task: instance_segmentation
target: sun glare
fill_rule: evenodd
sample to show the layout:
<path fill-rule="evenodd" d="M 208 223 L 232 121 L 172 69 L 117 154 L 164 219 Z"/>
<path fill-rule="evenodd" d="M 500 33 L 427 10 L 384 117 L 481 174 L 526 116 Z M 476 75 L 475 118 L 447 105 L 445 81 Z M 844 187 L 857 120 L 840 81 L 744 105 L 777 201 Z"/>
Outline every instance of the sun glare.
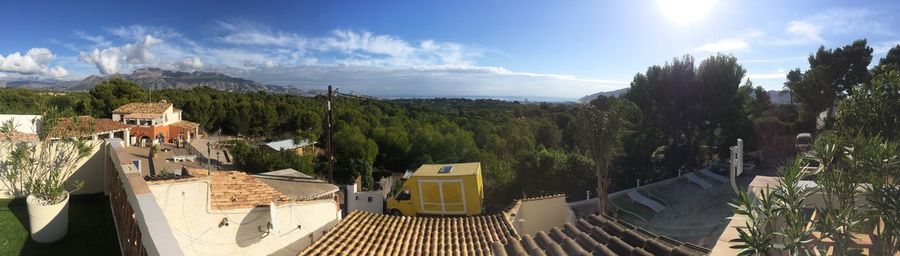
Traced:
<path fill-rule="evenodd" d="M 659 7 L 666 18 L 681 25 L 687 25 L 699 21 L 709 14 L 709 13 L 714 7 L 716 0 L 658 0 Z"/>

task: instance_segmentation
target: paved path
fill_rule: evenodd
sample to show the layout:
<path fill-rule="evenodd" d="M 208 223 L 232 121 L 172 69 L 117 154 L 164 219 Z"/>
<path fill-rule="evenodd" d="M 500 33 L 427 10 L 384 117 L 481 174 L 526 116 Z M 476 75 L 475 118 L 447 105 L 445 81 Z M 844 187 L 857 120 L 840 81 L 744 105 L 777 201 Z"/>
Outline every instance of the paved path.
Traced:
<path fill-rule="evenodd" d="M 701 173 L 706 176 L 714 179 L 723 183 L 728 183 L 730 180 L 724 176 L 714 173 L 710 171 L 706 168 L 700 170 Z"/>
<path fill-rule="evenodd" d="M 695 173 L 692 172 L 685 175 L 688 179 L 691 182 L 700 186 L 705 189 L 709 190 L 712 186 L 712 185 L 695 174 Z"/>
<path fill-rule="evenodd" d="M 632 191 L 626 194 L 633 200 L 650 208 L 657 213 L 658 213 L 666 209 L 667 208 L 658 202 L 643 195 L 636 191 Z"/>

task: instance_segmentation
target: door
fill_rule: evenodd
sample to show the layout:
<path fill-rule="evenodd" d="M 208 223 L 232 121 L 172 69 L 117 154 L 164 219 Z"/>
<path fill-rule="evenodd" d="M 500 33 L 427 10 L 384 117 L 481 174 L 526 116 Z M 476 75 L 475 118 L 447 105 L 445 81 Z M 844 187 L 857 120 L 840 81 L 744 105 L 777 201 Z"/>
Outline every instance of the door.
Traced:
<path fill-rule="evenodd" d="M 420 205 L 423 213 L 428 214 L 466 214 L 467 210 L 465 203 L 465 197 L 464 195 L 465 187 L 462 179 L 448 180 L 423 180 L 419 180 Z"/>

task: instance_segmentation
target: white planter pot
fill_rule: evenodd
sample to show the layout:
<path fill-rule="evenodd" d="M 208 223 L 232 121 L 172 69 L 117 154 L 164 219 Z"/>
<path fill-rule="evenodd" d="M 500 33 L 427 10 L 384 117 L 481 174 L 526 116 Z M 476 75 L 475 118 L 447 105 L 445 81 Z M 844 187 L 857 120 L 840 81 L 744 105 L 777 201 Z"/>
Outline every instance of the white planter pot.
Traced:
<path fill-rule="evenodd" d="M 34 241 L 42 243 L 50 243 L 61 239 L 66 235 L 68 227 L 68 208 L 69 196 L 67 193 L 65 199 L 59 203 L 51 205 L 43 205 L 37 198 L 30 195 L 26 197 L 27 208 L 29 216 L 29 220 L 31 237 Z"/>

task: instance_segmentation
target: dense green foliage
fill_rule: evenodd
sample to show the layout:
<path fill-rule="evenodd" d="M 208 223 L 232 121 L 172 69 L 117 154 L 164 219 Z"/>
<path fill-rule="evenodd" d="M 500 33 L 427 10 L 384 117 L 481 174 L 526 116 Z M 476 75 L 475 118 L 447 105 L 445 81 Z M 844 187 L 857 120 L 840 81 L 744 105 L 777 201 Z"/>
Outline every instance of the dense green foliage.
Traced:
<path fill-rule="evenodd" d="M 314 162 L 315 160 L 313 154 L 307 154 L 302 156 L 293 151 L 288 150 L 276 151 L 267 148 L 250 146 L 245 141 L 236 141 L 229 149 L 235 163 L 244 167 L 245 171 L 257 173 L 290 168 L 311 175 L 315 175 Z"/>
<path fill-rule="evenodd" d="M 379 171 L 403 172 L 427 163 L 482 162 L 487 192 L 490 196 L 485 204 L 490 208 L 502 207 L 515 197 L 566 192 L 577 196 L 595 188 L 589 158 L 579 153 L 576 120 L 577 106 L 565 104 L 524 104 L 491 100 L 438 99 L 385 101 L 341 96 L 334 100 L 335 131 L 334 136 L 335 182 L 348 183 L 356 176 L 362 176 L 365 187 L 374 185 L 369 174 Z M 324 97 L 300 97 L 288 95 L 260 93 L 233 93 L 204 88 L 188 90 L 168 89 L 148 92 L 129 81 L 115 79 L 101 83 L 88 93 L 54 93 L 17 89 L 0 89 L 0 98 L 11 100 L 0 102 L 0 110 L 9 113 L 34 113 L 35 105 L 50 104 L 69 109 L 77 113 L 108 118 L 112 109 L 124 103 L 166 100 L 183 110 L 183 118 L 199 123 L 202 129 L 215 133 L 244 136 L 256 140 L 292 138 L 310 138 L 323 147 L 327 141 L 324 135 Z M 231 153 L 235 161 L 246 169 L 260 172 L 285 168 L 292 168 L 321 177 L 327 175 L 327 162 L 323 155 L 317 159 L 299 157 L 289 152 L 266 151 L 248 144 L 236 144 Z M 537 170 L 534 158 L 550 152 L 565 156 L 556 170 Z M 535 187 L 521 184 L 541 180 L 555 179 L 559 173 L 568 173 L 556 185 Z M 539 160 L 545 165 L 557 160 Z M 578 180 L 584 182 L 563 182 L 567 180 Z"/>
<path fill-rule="evenodd" d="M 900 208 L 900 179 L 900 143 L 875 136 L 869 136 L 832 131 L 819 136 L 813 147 L 810 158 L 818 163 L 818 168 L 812 172 L 804 171 L 804 164 L 799 158 L 783 168 L 779 185 L 770 190 L 757 191 L 757 196 L 741 192 L 732 205 L 737 213 L 748 217 L 748 223 L 738 229 L 739 235 L 733 247 L 741 250 L 740 255 L 764 255 L 774 251 L 788 251 L 792 255 L 812 255 L 817 241 L 811 238 L 814 231 L 821 232 L 820 236 L 834 242 L 834 255 L 854 255 L 853 233 L 871 233 L 875 223 L 881 223 L 882 231 L 874 234 L 877 239 L 873 239 L 875 254 L 886 255 L 900 247 L 900 227 L 897 213 Z M 810 226 L 808 217 L 803 214 L 803 208 L 815 209 L 816 217 Z M 807 179 L 814 179 L 817 184 L 817 189 L 806 189 L 800 182 Z"/>
<path fill-rule="evenodd" d="M 769 107 L 768 98 L 761 88 L 754 89 L 749 81 L 741 86 L 746 71 L 733 56 L 719 54 L 705 59 L 696 67 L 692 56 L 684 56 L 662 66 L 650 66 L 646 72 L 635 75 L 630 89 L 623 97 L 636 104 L 642 113 L 641 120 L 637 124 L 633 133 L 624 138 L 624 156 L 617 165 L 624 169 L 622 173 L 631 173 L 638 179 L 650 181 L 676 175 L 678 169 L 698 167 L 715 155 L 725 157 L 728 153 L 728 146 L 733 145 L 738 138 L 744 139 L 749 150 L 753 148 L 754 112 L 759 115 Z"/>

